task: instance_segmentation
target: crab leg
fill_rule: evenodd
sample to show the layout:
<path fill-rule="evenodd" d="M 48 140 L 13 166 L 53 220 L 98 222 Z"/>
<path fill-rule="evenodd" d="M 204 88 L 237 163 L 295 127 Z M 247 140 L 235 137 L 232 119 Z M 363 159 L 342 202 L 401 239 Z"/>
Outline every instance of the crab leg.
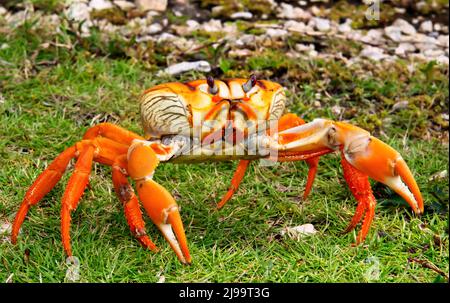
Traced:
<path fill-rule="evenodd" d="M 74 146 L 68 148 L 57 157 L 53 161 L 38 177 L 31 186 L 26 193 L 22 203 L 17 213 L 13 224 L 11 236 L 11 242 L 15 244 L 17 241 L 17 237 L 21 226 L 25 218 L 30 207 L 36 204 L 59 182 L 71 159 L 75 157 L 76 149 Z"/>
<path fill-rule="evenodd" d="M 153 222 L 159 229 L 174 251 L 181 262 L 185 264 L 191 264 L 191 259 L 183 226 L 179 212 L 179 208 L 171 194 L 162 186 L 152 180 L 153 174 L 159 162 L 158 158 L 154 150 L 144 142 L 137 140 L 130 148 L 128 154 L 128 172 L 130 176 L 136 183 L 138 195 L 148 215 Z"/>
<path fill-rule="evenodd" d="M 68 256 L 72 255 L 70 243 L 70 223 L 71 219 L 70 214 L 72 210 L 76 209 L 80 199 L 89 181 L 89 177 L 94 156 L 94 146 L 86 146 L 81 152 L 76 163 L 74 171 L 69 180 L 62 199 L 61 218 L 61 233 L 64 250 Z"/>
<path fill-rule="evenodd" d="M 83 137 L 84 140 L 97 138 L 99 136 L 107 138 L 119 143 L 125 144 L 129 146 L 134 139 L 144 140 L 144 138 L 132 132 L 125 129 L 114 124 L 108 123 L 101 123 L 92 127 L 87 130 Z"/>
<path fill-rule="evenodd" d="M 345 231 L 345 232 L 349 232 L 359 223 L 364 213 L 365 215 L 361 229 L 357 237 L 356 244 L 360 244 L 365 240 L 375 213 L 376 200 L 372 192 L 369 181 L 368 176 L 355 168 L 346 160 L 344 154 L 341 161 L 342 164 L 344 177 L 353 195 L 358 203 L 356 211 L 351 222 Z"/>
<path fill-rule="evenodd" d="M 158 250 L 156 246 L 146 234 L 145 229 L 145 223 L 143 219 L 142 214 L 137 197 L 135 196 L 134 191 L 127 179 L 126 172 L 127 162 L 126 155 L 123 155 L 116 158 L 112 168 L 112 177 L 115 190 L 116 193 L 123 205 L 126 219 L 132 233 L 139 241 L 143 246 L 153 251 L 157 251 Z"/>
<path fill-rule="evenodd" d="M 224 196 L 217 206 L 218 209 L 222 208 L 229 200 L 233 195 L 238 188 L 244 176 L 250 162 L 250 160 L 241 160 L 238 165 L 231 182 L 231 185 L 228 191 Z"/>

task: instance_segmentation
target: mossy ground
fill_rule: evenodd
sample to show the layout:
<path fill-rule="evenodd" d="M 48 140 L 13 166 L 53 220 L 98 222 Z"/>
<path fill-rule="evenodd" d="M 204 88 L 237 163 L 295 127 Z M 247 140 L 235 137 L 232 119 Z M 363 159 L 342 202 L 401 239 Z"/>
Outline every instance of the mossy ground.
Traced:
<path fill-rule="evenodd" d="M 343 180 L 339 157 L 334 155 L 323 157 L 312 194 L 306 202 L 299 199 L 305 184 L 307 169 L 306 163 L 286 163 L 271 167 L 251 166 L 238 192 L 224 209 L 216 211 L 215 204 L 226 191 L 236 163 L 210 163 L 191 165 L 160 165 L 154 178 L 173 194 L 180 205 L 193 259 L 193 266 L 182 266 L 154 226 L 148 220 L 147 231 L 162 250 L 157 254 L 144 250 L 130 234 L 121 206 L 112 188 L 110 167 L 94 164 L 90 185 L 72 216 L 71 238 L 74 253 L 81 261 L 80 282 L 154 282 L 164 275 L 166 282 L 367 282 L 424 282 L 443 281 L 439 274 L 413 260 L 426 260 L 445 272 L 449 272 L 448 221 L 448 177 L 429 179 L 433 174 L 448 169 L 448 121 L 442 118 L 442 113 L 448 112 L 448 68 L 432 63 L 425 63 L 411 71 L 408 62 L 399 61 L 392 65 L 383 66 L 369 62 L 348 66 L 334 59 L 291 60 L 281 50 L 267 50 L 243 62 L 227 57 L 225 52 L 206 48 L 197 55 L 216 63 L 214 73 L 222 77 L 235 76 L 246 77 L 253 72 L 286 85 L 289 101 L 288 109 L 309 120 L 318 117 L 347 120 L 371 131 L 400 152 L 412 170 L 424 196 L 426 212 L 421 218 L 416 217 L 400 198 L 380 184 L 372 182 L 378 202 L 374 223 L 365 244 L 358 247 L 351 247 L 355 234 L 341 235 L 353 214 L 356 204 Z M 177 78 L 156 78 L 154 72 L 160 68 L 158 56 L 167 55 L 157 47 L 148 51 L 145 61 L 131 55 L 121 40 L 105 42 L 98 36 L 81 38 L 63 26 L 59 34 L 36 30 L 28 23 L 0 36 L 0 43 L 9 46 L 0 50 L 0 222 L 11 222 L 27 189 L 40 172 L 63 150 L 80 139 L 84 131 L 92 125 L 105 121 L 113 122 L 141 134 L 137 98 L 144 88 L 166 81 L 183 81 L 205 76 L 197 73 L 189 73 Z M 60 201 L 70 170 L 60 183 L 28 214 L 16 247 L 4 239 L 0 244 L 0 282 L 10 277 L 15 282 L 64 282 L 67 268 L 59 234 Z M 283 227 L 300 225 L 312 222 L 319 233 L 299 240 L 280 236 Z M 351 56 L 352 46 L 335 41 L 323 47 L 343 49 Z M 376 262 L 374 256 L 379 261 L 379 278 L 371 277 Z M 393 104 L 405 100 L 409 101 L 406 107 L 393 110 Z M 342 114 L 336 115 L 332 106 L 342 106 Z"/>

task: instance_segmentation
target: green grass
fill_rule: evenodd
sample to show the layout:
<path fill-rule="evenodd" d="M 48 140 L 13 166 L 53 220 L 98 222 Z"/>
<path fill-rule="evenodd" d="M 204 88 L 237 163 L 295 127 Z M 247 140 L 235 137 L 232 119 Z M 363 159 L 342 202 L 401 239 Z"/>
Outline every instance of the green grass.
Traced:
<path fill-rule="evenodd" d="M 359 125 L 372 125 L 381 138 L 400 152 L 409 164 L 424 195 L 426 211 L 421 218 L 416 217 L 400 198 L 378 183 L 374 183 L 374 192 L 379 202 L 370 233 L 364 245 L 351 247 L 355 234 L 341 235 L 353 214 L 356 204 L 344 182 L 338 156 L 330 155 L 322 158 L 316 182 L 309 200 L 303 202 L 299 198 L 305 185 L 307 170 L 306 163 L 286 163 L 271 167 L 251 166 L 239 190 L 231 201 L 220 211 L 215 210 L 215 204 L 227 190 L 235 165 L 230 163 L 183 165 L 161 164 L 155 175 L 155 180 L 165 186 L 176 198 L 180 206 L 193 260 L 192 266 L 183 266 L 151 222 L 147 223 L 147 232 L 162 250 L 158 253 L 147 251 L 131 236 L 119 202 L 112 188 L 110 168 L 95 163 L 90 184 L 72 218 L 71 233 L 73 252 L 81 261 L 80 282 L 157 282 L 162 275 L 169 282 L 368 282 L 367 273 L 375 263 L 369 261 L 375 256 L 379 261 L 380 276 L 377 282 L 426 282 L 441 281 L 437 272 L 407 260 L 417 259 L 429 261 L 445 272 L 449 272 L 448 239 L 448 178 L 429 181 L 430 176 L 448 168 L 448 145 L 442 144 L 435 131 L 429 140 L 422 139 L 423 132 L 414 132 L 428 116 L 439 115 L 448 102 L 448 85 L 444 69 L 435 66 L 406 78 L 400 61 L 398 71 L 387 79 L 375 72 L 362 75 L 346 68 L 337 62 L 303 61 L 294 64 L 280 59 L 272 67 L 273 55 L 252 61 L 252 68 L 258 69 L 260 62 L 273 73 L 283 68 L 292 79 L 288 86 L 289 110 L 302 115 L 309 120 L 318 116 L 333 118 L 330 108 L 338 104 L 348 109 L 358 108 L 344 117 Z M 109 58 L 92 48 L 76 47 L 69 50 L 55 47 L 41 48 L 48 37 L 25 26 L 0 38 L 0 44 L 7 43 L 10 47 L 0 50 L 0 77 L 2 100 L 0 105 L 0 222 L 11 222 L 27 189 L 42 170 L 63 150 L 80 139 L 84 131 L 92 125 L 105 121 L 113 122 L 141 134 L 137 97 L 144 88 L 170 79 L 159 79 L 154 76 L 156 66 L 124 56 Z M 12 276 L 13 282 L 66 282 L 66 265 L 59 232 L 60 199 L 70 174 L 70 169 L 60 183 L 29 214 L 23 226 L 17 246 L 8 242 L 7 235 L 0 235 L 0 282 Z M 429 94 L 434 100 L 432 105 L 414 104 L 402 111 L 390 115 L 390 124 L 378 123 L 376 114 L 391 107 L 392 103 L 382 103 L 383 98 L 412 98 Z M 283 227 L 312 223 L 318 231 L 316 235 L 298 240 L 280 236 Z M 332 87 L 332 97 L 321 100 L 323 107 L 313 108 L 315 93 L 324 93 L 324 87 Z M 232 66 L 231 72 L 246 75 L 252 71 Z M 204 75 L 194 73 L 184 75 L 179 80 L 194 79 Z M 73 38 L 70 33 L 62 34 L 57 38 L 64 42 Z M 430 74 L 428 81 L 421 81 L 425 73 Z M 376 105 L 370 105 L 369 100 L 376 100 Z M 329 77 L 332 81 L 325 84 L 324 79 Z M 272 75 L 286 82 L 286 78 Z"/>

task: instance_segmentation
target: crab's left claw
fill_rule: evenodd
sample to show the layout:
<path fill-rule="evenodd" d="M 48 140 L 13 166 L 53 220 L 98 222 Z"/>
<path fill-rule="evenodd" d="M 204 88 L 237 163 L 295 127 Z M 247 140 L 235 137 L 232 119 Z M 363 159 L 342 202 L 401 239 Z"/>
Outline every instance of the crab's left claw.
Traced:
<path fill-rule="evenodd" d="M 159 162 L 157 155 L 151 147 L 138 141 L 131 145 L 128 154 L 128 173 L 136 182 L 138 195 L 148 215 L 153 222 L 159 229 L 174 251 L 179 259 L 184 264 L 190 264 L 191 260 L 184 229 L 180 215 L 178 206 L 171 194 L 162 186 L 152 180 L 153 174 Z"/>

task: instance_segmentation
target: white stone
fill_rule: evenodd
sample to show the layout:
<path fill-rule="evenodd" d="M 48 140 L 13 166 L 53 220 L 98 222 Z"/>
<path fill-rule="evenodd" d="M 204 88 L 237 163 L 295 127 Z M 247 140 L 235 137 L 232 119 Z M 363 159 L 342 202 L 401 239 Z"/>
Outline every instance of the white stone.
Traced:
<path fill-rule="evenodd" d="M 442 25 L 438 23 L 437 23 L 435 24 L 434 25 L 434 30 L 438 32 L 442 30 Z"/>
<path fill-rule="evenodd" d="M 236 46 L 243 47 L 249 46 L 255 43 L 256 41 L 256 37 L 253 35 L 248 34 L 244 34 L 237 40 L 236 41 Z"/>
<path fill-rule="evenodd" d="M 3 15 L 7 13 L 7 10 L 2 6 L 0 6 L 0 15 Z"/>
<path fill-rule="evenodd" d="M 166 32 L 162 33 L 159 37 L 157 41 L 160 42 L 174 41 L 175 40 L 180 38 L 172 34 L 168 33 L 164 33 Z"/>
<path fill-rule="evenodd" d="M 247 57 L 252 55 L 252 51 L 251 51 L 248 49 L 235 49 L 230 51 L 229 54 L 230 57 L 240 58 Z"/>
<path fill-rule="evenodd" d="M 186 72 L 190 71 L 209 72 L 211 71 L 211 67 L 209 63 L 206 61 L 201 60 L 203 61 L 187 62 L 183 62 L 169 66 L 162 72 L 171 75 L 175 75 Z M 162 73 L 157 73 L 160 74 Z"/>
<path fill-rule="evenodd" d="M 297 7 L 293 7 L 292 5 L 285 3 L 281 3 L 279 7 L 278 8 L 278 12 L 277 16 L 278 18 L 287 19 L 299 19 L 308 20 L 311 18 L 311 14 L 301 8 Z"/>
<path fill-rule="evenodd" d="M 409 101 L 407 100 L 402 100 L 404 101 L 400 101 L 394 104 L 392 108 L 392 111 L 400 110 L 405 109 L 408 107 L 409 103 Z"/>
<path fill-rule="evenodd" d="M 305 236 L 313 235 L 317 233 L 317 231 L 312 224 L 306 224 L 302 225 L 293 227 L 287 227 L 282 230 L 281 233 L 282 236 L 286 235 L 292 238 L 298 239 Z"/>
<path fill-rule="evenodd" d="M 442 64 L 449 65 L 449 57 L 444 55 L 442 55 L 436 58 L 437 63 L 438 62 Z"/>
<path fill-rule="evenodd" d="M 219 32 L 223 30 L 222 24 L 220 20 L 214 19 L 209 20 L 211 21 L 206 22 L 201 25 L 201 29 L 207 32 Z"/>
<path fill-rule="evenodd" d="M 287 31 L 283 29 L 267 28 L 266 30 L 266 34 L 271 37 L 274 38 L 284 37 L 287 36 L 288 32 Z"/>
<path fill-rule="evenodd" d="M 289 20 L 284 24 L 284 28 L 289 31 L 296 32 L 305 32 L 306 30 L 306 26 L 304 22 L 298 22 L 294 20 Z"/>
<path fill-rule="evenodd" d="M 421 30 L 419 31 L 426 32 L 432 32 L 433 30 L 433 26 L 432 21 L 428 20 L 423 22 L 422 22 L 419 29 Z"/>
<path fill-rule="evenodd" d="M 360 40 L 365 43 L 378 44 L 380 43 L 380 39 L 381 40 L 383 35 L 382 30 L 378 29 L 372 29 L 368 31 L 366 35 L 361 38 Z"/>
<path fill-rule="evenodd" d="M 317 29 L 322 32 L 326 32 L 330 30 L 331 28 L 330 24 L 330 20 L 322 18 L 316 17 L 314 19 L 313 17 L 314 24 Z"/>
<path fill-rule="evenodd" d="M 190 28 L 192 29 L 190 30 L 195 30 L 199 28 L 200 26 L 200 24 L 195 20 L 194 20 L 191 19 L 186 21 L 186 25 Z"/>
<path fill-rule="evenodd" d="M 415 35 L 416 33 L 416 29 L 410 23 L 405 20 L 401 19 L 397 19 L 393 24 L 392 26 L 400 28 L 400 29 L 404 34 L 409 35 Z"/>
<path fill-rule="evenodd" d="M 365 57 L 371 59 L 375 61 L 379 61 L 387 57 L 386 53 L 385 55 L 383 49 L 377 47 L 373 47 L 369 45 L 366 45 L 362 51 L 361 50 L 360 56 Z"/>
<path fill-rule="evenodd" d="M 339 32 L 344 33 L 348 33 L 352 31 L 352 27 L 351 26 L 352 20 L 350 19 L 345 19 L 347 20 L 343 23 L 339 25 L 338 30 Z"/>
<path fill-rule="evenodd" d="M 124 11 L 128 11 L 133 9 L 137 7 L 136 6 L 134 3 L 128 1 L 122 0 L 116 0 L 112 2 L 122 10 Z"/>
<path fill-rule="evenodd" d="M 168 2 L 167 0 L 135 0 L 135 3 L 138 8 L 143 11 L 147 11 L 150 10 L 154 11 L 163 12 L 166 10 Z"/>
<path fill-rule="evenodd" d="M 385 35 L 395 42 L 400 42 L 402 39 L 402 33 L 400 27 L 388 26 L 384 28 Z"/>
<path fill-rule="evenodd" d="M 232 14 L 231 13 L 230 18 L 235 19 L 251 19 L 253 16 L 254 15 L 250 12 L 237 12 Z"/>
<path fill-rule="evenodd" d="M 310 44 L 306 45 L 307 44 L 300 44 L 300 43 L 295 45 L 295 49 L 299 52 L 308 52 L 312 50 L 315 50 L 315 48 L 314 44 Z"/>
<path fill-rule="evenodd" d="M 66 15 L 69 20 L 77 21 L 90 20 L 90 9 L 86 3 L 78 2 L 74 2 L 69 6 L 65 12 Z"/>
<path fill-rule="evenodd" d="M 405 54 L 408 52 L 414 52 L 416 48 L 415 47 L 413 44 L 409 43 L 400 43 L 396 49 L 395 50 L 395 54 L 401 56 L 407 55 Z"/>
<path fill-rule="evenodd" d="M 441 35 L 438 37 L 438 41 L 441 46 L 448 48 L 449 46 L 449 35 Z"/>
<path fill-rule="evenodd" d="M 144 30 L 144 34 L 148 34 L 153 35 L 151 34 L 156 34 L 162 31 L 163 28 L 161 24 L 157 23 L 153 23 L 155 24 L 152 24 L 146 28 Z"/>
<path fill-rule="evenodd" d="M 112 8 L 113 6 L 111 2 L 106 0 L 91 0 L 89 4 L 89 6 L 91 9 L 98 10 L 103 10 Z"/>

